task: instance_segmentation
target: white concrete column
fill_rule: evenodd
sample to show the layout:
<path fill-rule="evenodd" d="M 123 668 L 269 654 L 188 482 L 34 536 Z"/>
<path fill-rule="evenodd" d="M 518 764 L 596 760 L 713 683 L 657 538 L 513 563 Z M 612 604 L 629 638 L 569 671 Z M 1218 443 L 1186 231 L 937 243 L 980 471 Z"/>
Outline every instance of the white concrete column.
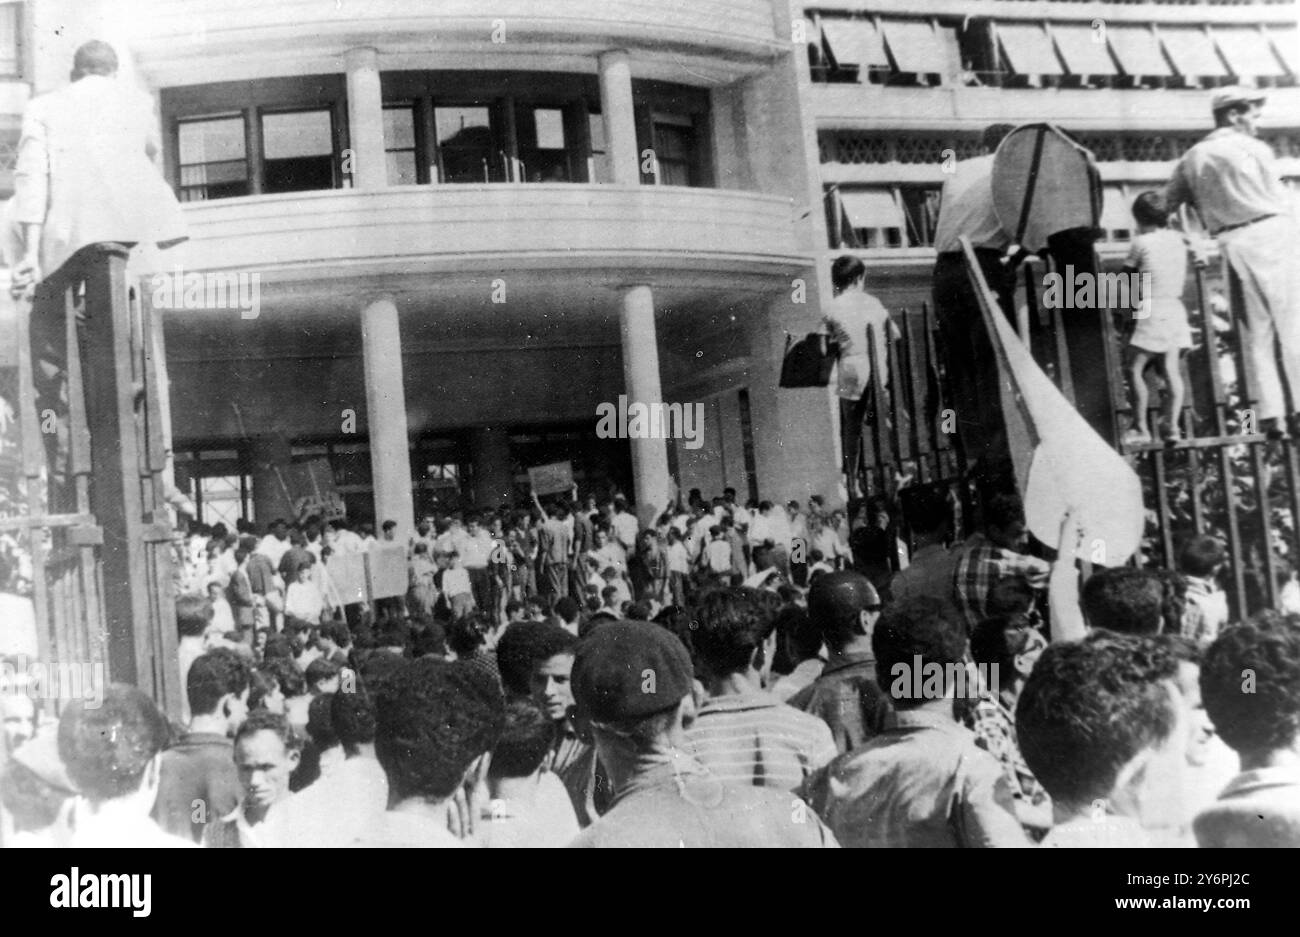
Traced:
<path fill-rule="evenodd" d="M 629 55 L 625 50 L 605 52 L 598 57 L 598 66 L 602 116 L 613 184 L 618 185 L 636 185 L 640 183 L 639 163 Z"/>
<path fill-rule="evenodd" d="M 352 153 L 352 178 L 354 187 L 362 189 L 382 188 L 387 185 L 387 172 L 383 133 L 382 95 L 377 51 L 372 48 L 355 48 L 348 51 L 346 57 L 348 110 L 350 146 Z"/>
<path fill-rule="evenodd" d="M 399 325 L 397 309 L 391 299 L 384 298 L 372 303 L 362 311 L 362 348 L 373 482 L 376 528 L 389 519 L 397 522 L 396 539 L 405 544 L 414 533 L 414 507 Z"/>
<path fill-rule="evenodd" d="M 663 402 L 654 314 L 653 294 L 650 285 L 638 285 L 626 289 L 621 296 L 620 332 L 626 391 L 629 406 L 637 403 L 654 406 Z M 652 525 L 655 515 L 666 506 L 670 492 L 667 441 L 663 439 L 634 438 L 630 441 L 637 513 L 643 527 Z"/>

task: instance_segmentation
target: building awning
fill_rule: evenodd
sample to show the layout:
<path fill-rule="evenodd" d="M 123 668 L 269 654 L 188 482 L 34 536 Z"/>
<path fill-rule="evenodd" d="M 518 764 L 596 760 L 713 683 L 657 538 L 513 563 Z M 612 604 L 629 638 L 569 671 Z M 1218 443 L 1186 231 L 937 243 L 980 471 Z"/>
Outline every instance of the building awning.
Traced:
<path fill-rule="evenodd" d="M 1108 26 L 1106 33 L 1110 45 L 1124 73 L 1129 76 L 1172 77 L 1173 72 L 1165 58 L 1156 35 L 1148 26 L 1132 24 L 1116 24 Z"/>
<path fill-rule="evenodd" d="M 1116 185 L 1106 185 L 1103 189 L 1103 205 L 1098 225 L 1106 231 L 1107 240 L 1125 240 L 1130 238 L 1136 227 L 1136 222 L 1132 217 L 1130 209 L 1130 200 L 1127 196 L 1123 187 Z M 1123 232 L 1121 237 L 1116 237 L 1116 232 Z"/>
<path fill-rule="evenodd" d="M 929 22 L 918 20 L 899 20 L 887 19 L 881 22 L 888 50 L 892 57 L 896 71 L 912 73 L 942 73 L 947 70 L 949 55 L 943 44 L 942 38 L 937 34 Z"/>
<path fill-rule="evenodd" d="M 1052 43 L 1042 25 L 1035 23 L 996 23 L 996 29 L 1002 51 L 1014 73 L 1024 75 L 1063 75 L 1064 71 L 1053 49 Z"/>
<path fill-rule="evenodd" d="M 872 66 L 888 68 L 889 62 L 882 39 L 872 21 L 864 19 L 852 19 L 823 17 L 821 22 L 824 41 L 832 58 L 838 66 L 857 65 L 864 70 Z"/>
<path fill-rule="evenodd" d="M 1282 77 L 1286 72 L 1278 61 L 1266 36 L 1257 29 L 1248 27 L 1216 27 L 1212 29 L 1213 39 L 1223 57 L 1227 62 L 1230 70 L 1235 77 Z"/>
<path fill-rule="evenodd" d="M 1108 50 L 1104 31 L 1095 31 L 1087 24 L 1062 24 L 1051 26 L 1052 36 L 1070 74 L 1085 76 L 1108 76 L 1117 74 L 1118 70 Z"/>
<path fill-rule="evenodd" d="M 903 214 L 890 189 L 859 189 L 857 190 L 840 190 L 839 196 L 845 215 L 854 229 L 869 229 L 904 228 Z"/>
<path fill-rule="evenodd" d="M 1160 26 L 1159 31 L 1160 39 L 1178 74 L 1185 77 L 1227 77 L 1229 73 L 1217 54 L 1212 40 L 1200 27 L 1186 26 Z"/>
<path fill-rule="evenodd" d="M 1295 27 L 1286 27 L 1270 26 L 1267 32 L 1274 49 L 1288 68 L 1292 75 L 1300 76 L 1300 30 Z"/>

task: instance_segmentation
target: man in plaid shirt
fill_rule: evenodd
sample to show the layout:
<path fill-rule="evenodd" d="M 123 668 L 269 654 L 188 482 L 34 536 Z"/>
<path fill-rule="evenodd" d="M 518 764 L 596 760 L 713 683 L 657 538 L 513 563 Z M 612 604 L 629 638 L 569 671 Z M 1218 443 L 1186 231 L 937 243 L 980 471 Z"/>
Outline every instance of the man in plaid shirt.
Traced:
<path fill-rule="evenodd" d="M 1012 494 L 997 494 L 990 498 L 985 508 L 985 525 L 983 533 L 972 537 L 954 570 L 953 589 L 955 602 L 969 633 L 982 621 L 989 617 L 988 599 L 995 584 L 1005 578 L 1019 574 L 1035 585 L 1044 581 L 1050 567 L 1045 562 L 1018 552 L 1028 542 L 1023 505 L 1019 497 Z"/>

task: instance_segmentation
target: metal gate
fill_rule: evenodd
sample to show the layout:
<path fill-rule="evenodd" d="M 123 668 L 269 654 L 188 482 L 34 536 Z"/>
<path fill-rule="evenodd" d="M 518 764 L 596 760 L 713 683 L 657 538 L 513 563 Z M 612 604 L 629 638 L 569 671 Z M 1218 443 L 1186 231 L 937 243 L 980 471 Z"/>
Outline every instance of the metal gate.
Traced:
<path fill-rule="evenodd" d="M 1205 270 L 1196 269 L 1189 318 L 1201 340 L 1184 356 L 1185 404 L 1179 418 L 1183 436 L 1179 442 L 1119 446 L 1142 479 L 1147 518 L 1146 533 L 1137 563 L 1176 567 L 1176 551 L 1183 540 L 1204 533 L 1220 536 L 1228 548 L 1229 565 L 1224 584 L 1236 615 L 1277 604 L 1282 583 L 1300 553 L 1300 459 L 1296 440 L 1271 440 L 1259 432 L 1255 413 L 1257 381 L 1244 354 L 1242 300 L 1234 275 L 1227 271 L 1227 308 L 1212 310 Z M 887 373 L 876 366 L 874 336 L 867 336 L 875 400 L 884 402 L 864 424 L 860 484 L 863 492 L 893 498 L 903 486 L 918 483 L 949 484 L 964 508 L 972 508 L 977 494 L 967 482 L 955 421 L 946 426 L 942 412 L 952 405 L 933 311 L 924 303 L 917 313 L 903 308 L 896 316 L 901 335 L 888 341 Z M 1039 301 L 1043 267 L 1035 260 L 1026 265 L 1015 327 L 1039 364 L 1072 403 L 1075 399 L 1075 377 L 1067 351 L 1061 309 L 1046 307 Z M 1103 369 L 1117 428 L 1131 424 L 1132 410 L 1120 353 L 1121 340 L 1117 313 L 1104 313 L 1100 325 L 1109 350 Z M 971 510 L 964 510 L 962 529 L 969 533 Z"/>
<path fill-rule="evenodd" d="M 96 243 L 81 250 L 39 286 L 34 297 L 17 300 L 18 404 L 27 515 L 0 521 L 0 528 L 24 532 L 31 555 L 39 653 L 45 665 L 104 665 L 110 681 L 132 683 L 151 693 L 169 715 L 179 716 L 180 695 L 173 583 L 173 527 L 166 508 L 164 431 L 161 421 L 157 320 L 127 276 L 128 246 Z"/>

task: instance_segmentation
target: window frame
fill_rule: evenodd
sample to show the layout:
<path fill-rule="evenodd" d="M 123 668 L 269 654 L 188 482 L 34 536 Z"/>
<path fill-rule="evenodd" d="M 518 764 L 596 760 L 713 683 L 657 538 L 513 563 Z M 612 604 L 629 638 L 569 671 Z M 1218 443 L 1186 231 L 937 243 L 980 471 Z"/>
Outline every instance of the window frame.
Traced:
<path fill-rule="evenodd" d="M 224 113 L 187 116 L 174 119 L 174 124 L 176 155 L 175 189 L 178 200 L 183 203 L 196 202 L 219 201 L 229 198 L 245 197 L 252 194 L 253 182 L 253 170 L 248 143 L 249 137 L 247 114 L 243 111 L 231 111 Z M 220 160 L 197 163 L 182 163 L 181 142 L 181 127 L 186 124 L 218 122 L 226 120 L 239 120 L 243 129 L 245 181 L 248 191 L 240 195 L 223 196 L 215 199 L 206 197 L 199 199 L 189 199 L 185 197 L 187 191 L 207 187 L 209 183 L 198 185 L 186 185 L 183 176 L 184 169 L 191 167 L 237 162 L 237 160 Z"/>

